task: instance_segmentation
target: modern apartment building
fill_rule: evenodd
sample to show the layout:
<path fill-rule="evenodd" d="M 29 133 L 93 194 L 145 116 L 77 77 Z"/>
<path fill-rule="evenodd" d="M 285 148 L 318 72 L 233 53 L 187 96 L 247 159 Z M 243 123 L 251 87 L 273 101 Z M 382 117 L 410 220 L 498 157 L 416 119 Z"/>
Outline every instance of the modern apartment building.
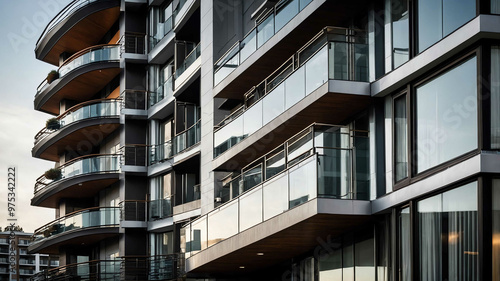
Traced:
<path fill-rule="evenodd" d="M 56 162 L 54 167 L 37 180 L 31 205 L 56 209 L 56 219 L 35 231 L 29 252 L 60 255 L 60 267 L 40 273 L 36 278 L 52 280 L 171 280 L 175 279 L 240 280 L 371 280 L 375 281 L 420 280 L 500 280 L 500 24 L 500 0 L 348 0 L 75 0 L 62 10 L 45 28 L 35 48 L 36 57 L 56 68 L 38 87 L 33 106 L 52 117 L 36 136 L 32 156 Z"/>
<path fill-rule="evenodd" d="M 11 235 L 11 232 L 0 232 L 0 281 L 14 281 L 27 281 L 36 273 L 54 268 L 59 266 L 59 261 L 57 256 L 51 256 L 44 254 L 28 254 L 28 246 L 31 242 L 32 233 L 18 232 L 19 231 L 14 232 L 14 241 L 12 244 Z"/>

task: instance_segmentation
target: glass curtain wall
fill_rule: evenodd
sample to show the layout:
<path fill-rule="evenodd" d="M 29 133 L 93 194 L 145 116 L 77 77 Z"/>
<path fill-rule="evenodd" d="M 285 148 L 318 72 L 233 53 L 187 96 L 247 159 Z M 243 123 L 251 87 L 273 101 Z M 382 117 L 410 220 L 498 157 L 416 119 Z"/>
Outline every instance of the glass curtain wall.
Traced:
<path fill-rule="evenodd" d="M 459 1 L 449 0 L 418 0 L 417 18 L 418 22 L 417 26 L 418 30 L 418 52 L 420 53 L 470 20 L 476 16 L 476 0 L 463 0 Z"/>
<path fill-rule="evenodd" d="M 477 99 L 477 58 L 473 57 L 454 68 L 416 88 L 417 109 L 416 116 L 417 147 L 417 173 L 421 172 L 478 148 L 478 133 L 477 122 L 478 118 Z"/>
<path fill-rule="evenodd" d="M 419 272 L 420 280 L 477 280 L 478 274 L 478 226 L 477 183 L 474 182 L 463 186 L 426 199 L 418 202 L 418 230 L 420 266 Z"/>

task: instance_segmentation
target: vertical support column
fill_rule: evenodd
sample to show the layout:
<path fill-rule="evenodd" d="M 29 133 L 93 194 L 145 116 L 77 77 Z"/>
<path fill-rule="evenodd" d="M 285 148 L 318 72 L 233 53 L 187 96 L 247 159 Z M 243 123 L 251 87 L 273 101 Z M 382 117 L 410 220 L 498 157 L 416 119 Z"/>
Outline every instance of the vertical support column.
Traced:
<path fill-rule="evenodd" d="M 200 94 L 201 116 L 201 168 L 200 172 L 201 194 L 201 213 L 205 214 L 214 208 L 214 172 L 212 171 L 213 149 L 213 135 L 214 113 L 213 84 L 213 19 L 214 13 L 213 9 L 214 5 L 213 1 L 200 1 L 201 29 L 201 75 Z"/>

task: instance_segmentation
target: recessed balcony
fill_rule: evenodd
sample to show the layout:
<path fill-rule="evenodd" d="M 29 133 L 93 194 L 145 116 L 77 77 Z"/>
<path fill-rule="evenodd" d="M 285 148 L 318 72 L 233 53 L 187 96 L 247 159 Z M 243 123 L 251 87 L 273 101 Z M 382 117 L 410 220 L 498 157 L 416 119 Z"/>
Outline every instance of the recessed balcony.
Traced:
<path fill-rule="evenodd" d="M 298 124 L 317 122 L 332 123 L 341 123 L 367 106 L 370 102 L 368 78 L 368 48 L 364 32 L 349 29 L 335 28 L 326 28 L 305 46 L 265 80 L 250 89 L 245 95 L 248 105 L 244 105 L 227 117 L 215 127 L 214 140 L 214 157 L 220 155 L 270 123 L 280 125 L 293 118 L 298 119 L 288 123 L 286 132 L 281 132 L 280 136 L 275 139 L 279 141 L 298 132 L 292 128 Z M 299 108 L 303 101 L 309 102 L 308 106 L 292 113 L 291 108 Z M 326 89 L 321 88 L 326 84 Z M 344 106 L 349 103 L 349 107 Z"/>
<path fill-rule="evenodd" d="M 198 120 L 196 123 L 184 131 L 178 134 L 170 140 L 162 144 L 154 145 L 150 146 L 149 161 L 149 165 L 156 164 L 167 160 L 187 150 L 195 145 L 200 142 L 201 138 L 201 120 Z"/>
<path fill-rule="evenodd" d="M 118 20 L 120 13 L 120 0 L 75 0 L 69 4 L 52 19 L 43 32 L 37 42 L 35 50 L 36 58 L 57 66 L 59 65 L 59 57 L 61 53 L 66 52 L 71 54 L 91 46 L 98 44 L 104 36 Z"/>
<path fill-rule="evenodd" d="M 66 245 L 81 245 L 82 243 L 89 245 L 96 243 L 106 238 L 114 236 L 118 236 L 120 207 L 95 207 L 74 212 L 53 221 L 35 230 L 33 236 L 33 243 L 27 248 L 31 253 L 38 252 L 51 254 L 59 252 L 59 247 Z"/>
<path fill-rule="evenodd" d="M 118 128 L 120 124 L 119 120 L 120 110 L 120 100 L 116 99 L 101 99 L 82 103 L 73 107 L 53 120 L 55 127 L 48 126 L 37 133 L 32 151 L 32 156 L 53 161 L 59 161 L 59 155 L 64 152 L 71 151 L 77 153 L 83 149 L 89 150 L 91 147 L 99 145 L 101 141 Z"/>
<path fill-rule="evenodd" d="M 238 271 L 237 263 L 254 265 L 253 270 L 281 262 L 307 251 L 315 245 L 317 237 L 327 234 L 339 234 L 348 229 L 367 220 L 371 214 L 368 132 L 354 132 L 345 127 L 321 125 L 314 125 L 248 166 L 226 186 L 235 198 L 184 226 L 187 263 L 187 271 L 191 273 L 224 272 Z M 264 252 L 269 255 L 264 259 L 256 258 L 256 252 Z M 277 244 L 288 245 L 282 250 L 276 249 Z"/>
<path fill-rule="evenodd" d="M 100 191 L 119 180 L 120 169 L 119 162 L 119 155 L 90 155 L 74 159 L 57 168 L 58 172 L 56 177 L 52 179 L 48 179 L 45 175 L 40 176 L 36 181 L 34 189 L 34 196 L 32 199 L 31 204 L 35 206 L 41 206 L 54 208 L 58 207 L 60 199 L 65 198 L 88 198 L 96 196 Z"/>
<path fill-rule="evenodd" d="M 66 99 L 82 102 L 89 100 L 100 90 L 104 88 L 114 78 L 120 73 L 120 67 L 119 63 L 120 57 L 120 45 L 113 44 L 95 46 L 82 50 L 66 60 L 61 66 L 58 71 L 59 77 L 50 83 L 45 80 L 38 86 L 34 102 L 35 109 L 50 113 L 55 115 L 59 114 L 59 105 L 61 100 Z"/>

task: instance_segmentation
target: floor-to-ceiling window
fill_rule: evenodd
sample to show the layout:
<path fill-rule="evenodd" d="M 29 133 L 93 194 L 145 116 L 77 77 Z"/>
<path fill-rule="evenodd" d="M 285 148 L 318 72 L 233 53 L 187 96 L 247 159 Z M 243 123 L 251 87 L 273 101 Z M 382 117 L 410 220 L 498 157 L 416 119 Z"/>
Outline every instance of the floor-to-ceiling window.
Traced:
<path fill-rule="evenodd" d="M 420 280 L 424 281 L 433 280 L 477 280 L 478 268 L 478 226 L 477 183 L 473 182 L 465 185 L 420 201 L 418 203 L 419 269 Z"/>
<path fill-rule="evenodd" d="M 476 0 L 462 0 L 458 1 L 452 0 L 418 0 L 417 18 L 418 22 L 417 26 L 418 42 L 418 53 L 423 51 L 455 30 L 462 25 L 476 16 Z"/>
<path fill-rule="evenodd" d="M 416 87 L 416 125 L 417 141 L 416 145 L 417 153 L 417 173 L 421 172 L 473 150 L 478 147 L 478 128 L 477 83 L 477 60 L 475 56 L 439 76 Z"/>

